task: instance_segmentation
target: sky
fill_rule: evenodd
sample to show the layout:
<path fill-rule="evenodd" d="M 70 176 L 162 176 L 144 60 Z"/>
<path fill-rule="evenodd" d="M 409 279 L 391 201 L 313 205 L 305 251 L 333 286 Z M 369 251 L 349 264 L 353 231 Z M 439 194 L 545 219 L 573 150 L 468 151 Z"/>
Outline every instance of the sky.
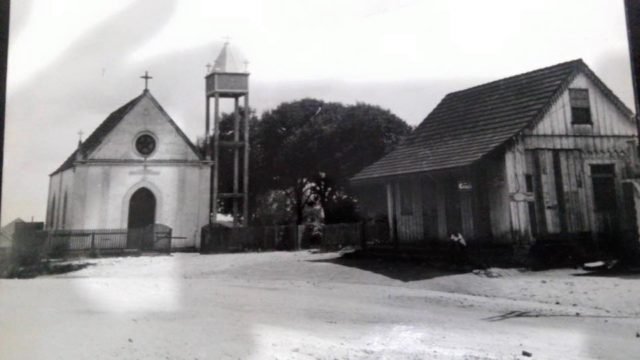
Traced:
<path fill-rule="evenodd" d="M 632 109 L 633 102 L 623 1 L 601 0 L 481 0 L 276 0 L 272 1 L 244 0 L 24 0 L 12 1 L 9 52 L 1 224 L 5 224 L 17 217 L 42 221 L 45 217 L 49 176 L 77 146 L 79 130 L 87 137 L 110 113 L 139 94 L 145 86 L 140 76 L 147 70 L 153 77 L 148 88 L 192 140 L 204 134 L 204 77 L 207 63 L 212 63 L 225 40 L 229 40 L 236 57 L 247 60 L 251 78 L 250 104 L 259 114 L 283 102 L 309 97 L 346 103 L 367 102 L 388 109 L 410 124 L 418 125 L 448 92 L 580 57 Z"/>

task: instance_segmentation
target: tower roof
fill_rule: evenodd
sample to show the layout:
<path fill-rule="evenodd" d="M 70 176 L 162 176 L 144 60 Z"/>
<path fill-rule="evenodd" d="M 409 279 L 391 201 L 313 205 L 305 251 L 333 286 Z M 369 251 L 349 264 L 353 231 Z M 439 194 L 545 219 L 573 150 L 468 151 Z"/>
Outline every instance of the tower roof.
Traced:
<path fill-rule="evenodd" d="M 212 72 L 246 72 L 246 62 L 240 55 L 238 51 L 231 47 L 228 41 L 225 42 L 216 59 L 213 67 Z"/>

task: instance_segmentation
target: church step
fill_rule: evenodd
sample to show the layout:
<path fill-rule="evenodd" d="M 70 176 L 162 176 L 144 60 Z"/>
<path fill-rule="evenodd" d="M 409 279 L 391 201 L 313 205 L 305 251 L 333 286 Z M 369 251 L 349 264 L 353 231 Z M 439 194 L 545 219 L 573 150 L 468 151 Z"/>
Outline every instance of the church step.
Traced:
<path fill-rule="evenodd" d="M 219 141 L 219 146 L 230 147 L 235 147 L 240 148 L 244 146 L 244 142 L 242 141 Z"/>
<path fill-rule="evenodd" d="M 218 196 L 220 198 L 242 198 L 244 194 L 242 193 L 219 193 Z"/>

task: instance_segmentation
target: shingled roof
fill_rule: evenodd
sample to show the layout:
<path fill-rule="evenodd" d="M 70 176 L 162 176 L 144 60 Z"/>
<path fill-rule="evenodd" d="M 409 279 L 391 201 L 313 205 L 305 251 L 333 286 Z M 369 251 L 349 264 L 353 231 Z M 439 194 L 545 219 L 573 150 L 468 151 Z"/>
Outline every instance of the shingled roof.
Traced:
<path fill-rule="evenodd" d="M 413 133 L 397 148 L 350 179 L 355 182 L 383 177 L 456 168 L 470 165 L 501 145 L 542 117 L 553 103 L 580 71 L 584 72 L 620 109 L 631 116 L 631 112 L 595 75 L 582 60 L 578 59 L 495 81 L 448 94 L 442 100 Z"/>
<path fill-rule="evenodd" d="M 86 156 L 93 152 L 102 142 L 105 138 L 122 120 L 145 96 L 148 96 L 155 104 L 167 117 L 171 125 L 175 128 L 178 133 L 187 143 L 190 148 L 201 158 L 201 154 L 194 145 L 171 118 L 147 89 L 142 94 L 131 100 L 110 114 L 63 163 L 63 164 L 54 171 L 50 176 L 54 175 L 69 168 L 73 167 L 75 161 L 79 152 Z"/>

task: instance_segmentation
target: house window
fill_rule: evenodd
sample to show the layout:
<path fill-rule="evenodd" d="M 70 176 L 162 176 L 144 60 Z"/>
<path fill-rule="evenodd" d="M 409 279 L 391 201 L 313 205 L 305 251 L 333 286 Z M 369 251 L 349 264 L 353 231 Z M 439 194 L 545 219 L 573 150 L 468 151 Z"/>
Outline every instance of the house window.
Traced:
<path fill-rule="evenodd" d="M 530 174 L 526 174 L 525 177 L 526 192 L 532 193 L 534 191 L 533 188 L 533 176 Z"/>
<path fill-rule="evenodd" d="M 412 200 L 411 191 L 412 187 L 410 182 L 405 181 L 399 184 L 400 200 L 400 209 L 401 215 L 413 215 L 413 204 Z"/>
<path fill-rule="evenodd" d="M 570 102 L 571 108 L 572 124 L 592 124 L 590 108 L 589 96 L 588 89 L 569 89 Z"/>

